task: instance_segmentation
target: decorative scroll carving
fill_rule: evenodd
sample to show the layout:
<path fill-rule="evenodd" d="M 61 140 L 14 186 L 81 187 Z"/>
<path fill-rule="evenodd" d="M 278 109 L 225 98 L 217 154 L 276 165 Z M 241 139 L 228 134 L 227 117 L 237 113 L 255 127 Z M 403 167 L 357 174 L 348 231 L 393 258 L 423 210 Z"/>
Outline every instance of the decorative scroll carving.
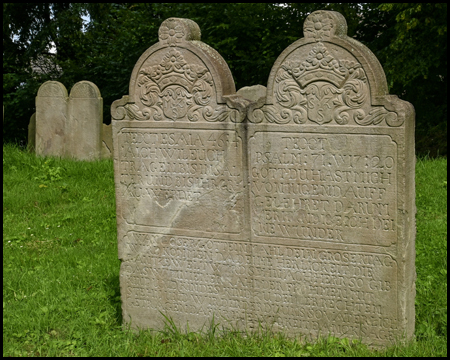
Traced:
<path fill-rule="evenodd" d="M 357 124 L 365 126 L 370 125 L 377 125 L 385 120 L 388 125 L 394 127 L 399 126 L 403 123 L 398 120 L 397 114 L 395 112 L 391 112 L 387 111 L 384 107 L 375 107 L 370 111 L 368 115 L 365 115 L 363 111 L 355 112 L 354 119 Z"/>
<path fill-rule="evenodd" d="M 163 112 L 166 118 L 175 121 L 184 117 L 190 112 L 189 120 L 193 121 L 195 117 L 194 113 L 194 107 L 206 106 L 210 103 L 213 92 L 213 81 L 210 73 L 204 66 L 193 64 L 187 64 L 182 54 L 174 48 L 171 48 L 164 56 L 160 64 L 142 69 L 139 73 L 138 84 L 140 88 L 140 92 L 139 96 L 141 103 L 152 109 L 157 113 L 159 109 Z M 153 120 L 161 120 L 154 117 Z"/>
<path fill-rule="evenodd" d="M 305 61 L 286 61 L 280 68 L 275 79 L 275 100 L 285 109 L 277 110 L 277 106 L 265 106 L 261 109 L 267 121 L 283 124 L 292 121 L 296 123 L 304 123 L 309 120 L 321 125 L 334 121 L 341 125 L 348 123 L 350 110 L 361 109 L 368 99 L 367 78 L 359 63 L 348 60 L 336 60 L 329 52 L 323 43 L 318 42 L 312 49 Z M 256 121 L 261 119 L 262 114 L 258 113 Z"/>
<path fill-rule="evenodd" d="M 304 124 L 309 120 L 320 125 L 334 122 L 340 125 L 346 125 L 351 118 L 359 125 L 379 125 L 384 119 L 389 126 L 398 126 L 396 121 L 397 115 L 388 111 L 382 106 L 371 110 L 367 116 L 364 109 L 369 103 L 369 91 L 366 74 L 358 62 L 345 59 L 336 59 L 322 42 L 317 42 L 304 61 L 287 61 L 280 66 L 274 83 L 274 97 L 279 106 L 269 105 L 260 106 L 249 112 L 249 121 L 256 123 L 266 120 L 271 123 L 285 124 L 292 122 L 299 124 Z M 322 28 L 326 31 L 328 22 Z"/>
<path fill-rule="evenodd" d="M 140 102 L 145 106 L 141 109 L 137 104 L 126 104 L 116 109 L 116 120 L 127 117 L 134 120 L 148 120 L 159 121 L 166 120 L 177 121 L 181 119 L 187 119 L 191 122 L 195 122 L 201 119 L 210 122 L 222 122 L 228 120 L 234 122 L 241 122 L 245 119 L 246 106 L 234 106 L 229 98 L 227 105 L 218 105 L 213 101 L 214 85 L 211 74 L 206 67 L 196 64 L 188 64 L 180 51 L 172 46 L 163 57 L 160 64 L 143 68 L 139 73 L 138 81 Z M 175 39 L 177 34 L 175 26 L 173 34 Z"/>

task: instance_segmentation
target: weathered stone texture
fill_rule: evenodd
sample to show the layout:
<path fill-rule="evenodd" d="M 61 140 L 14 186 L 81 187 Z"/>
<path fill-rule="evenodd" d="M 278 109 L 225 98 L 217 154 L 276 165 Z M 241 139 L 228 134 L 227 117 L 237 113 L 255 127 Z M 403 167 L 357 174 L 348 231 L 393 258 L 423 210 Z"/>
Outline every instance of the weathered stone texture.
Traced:
<path fill-rule="evenodd" d="M 256 85 L 252 86 L 244 87 L 238 90 L 236 94 L 248 100 L 256 102 L 257 101 L 261 98 L 264 97 L 265 99 L 267 89 L 265 86 L 261 85 Z"/>
<path fill-rule="evenodd" d="M 112 105 L 115 177 L 123 319 L 136 327 L 160 329 L 163 325 L 162 313 L 173 318 L 177 326 L 198 330 L 212 319 L 240 328 L 257 328 L 260 321 L 292 336 L 301 335 L 313 338 L 328 334 L 362 340 L 370 345 L 385 345 L 397 339 L 412 337 L 414 330 L 415 267 L 414 142 L 414 110 L 410 104 L 388 94 L 385 76 L 381 66 L 370 50 L 347 36 L 345 19 L 337 12 L 317 11 L 308 16 L 304 25 L 305 37 L 292 44 L 277 59 L 270 74 L 266 93 L 263 86 L 244 88 L 235 95 L 231 73 L 219 54 L 201 42 L 198 26 L 190 20 L 171 18 L 162 23 L 159 33 L 160 41 L 147 50 L 137 62 L 130 81 L 130 94 Z"/>
<path fill-rule="evenodd" d="M 36 100 L 36 154 L 44 156 L 62 156 L 65 152 L 65 133 L 68 116 L 68 94 L 64 85 L 56 81 L 47 81 L 39 88 Z"/>
<path fill-rule="evenodd" d="M 39 88 L 36 100 L 36 154 L 43 156 L 54 156 L 72 158 L 83 160 L 95 160 L 101 158 L 102 146 L 101 132 L 103 119 L 102 99 L 99 90 L 96 85 L 88 81 L 82 81 L 74 84 L 69 97 L 64 85 L 56 81 L 48 81 Z"/>
<path fill-rule="evenodd" d="M 225 62 L 217 52 L 200 41 L 200 29 L 192 20 L 171 18 L 162 23 L 159 34 L 160 41 L 145 52 L 137 62 L 130 79 L 130 95 L 112 104 L 112 116 L 119 245 L 119 256 L 122 260 L 121 273 L 121 286 L 124 319 L 136 327 L 162 328 L 164 322 L 159 310 L 173 317 L 179 325 L 188 322 L 193 329 L 199 329 L 209 319 L 210 311 L 193 316 L 194 303 L 190 296 L 198 296 L 204 307 L 216 308 L 216 297 L 228 298 L 227 289 L 218 287 L 216 296 L 208 297 L 211 283 L 202 291 L 178 291 L 182 281 L 188 286 L 197 288 L 202 282 L 180 280 L 184 275 L 177 270 L 181 264 L 161 264 L 174 241 L 203 242 L 206 238 L 236 241 L 248 241 L 249 234 L 245 227 L 249 220 L 245 209 L 245 134 L 241 123 L 245 117 L 245 101 L 236 97 L 232 76 Z M 188 276 L 195 273 L 202 277 L 202 264 L 193 257 Z M 237 309 L 239 321 L 245 318 L 245 308 Z M 181 250 L 173 247 L 175 260 Z M 189 250 L 183 245 L 181 251 Z M 180 296 L 185 298 L 180 304 Z"/>
<path fill-rule="evenodd" d="M 101 132 L 103 121 L 102 117 L 103 111 L 103 101 L 98 88 L 94 83 L 87 81 L 80 81 L 72 87 L 69 98 L 69 119 L 66 133 L 67 139 L 65 151 L 66 156 L 75 158 L 81 160 L 93 160 L 100 159 L 102 146 Z"/>

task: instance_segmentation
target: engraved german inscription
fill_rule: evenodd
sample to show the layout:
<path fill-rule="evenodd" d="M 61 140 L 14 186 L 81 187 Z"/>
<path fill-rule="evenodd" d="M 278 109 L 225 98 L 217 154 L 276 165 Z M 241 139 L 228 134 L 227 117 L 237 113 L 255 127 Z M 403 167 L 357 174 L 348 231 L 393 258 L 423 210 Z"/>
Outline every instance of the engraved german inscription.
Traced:
<path fill-rule="evenodd" d="M 160 25 L 158 42 L 143 53 L 132 72 L 129 93 L 111 106 L 117 213 L 118 252 L 121 260 L 120 279 L 123 319 L 134 328 L 164 329 L 164 316 L 170 317 L 181 330 L 199 331 L 214 322 L 242 331 L 259 329 L 261 324 L 292 337 L 302 336 L 312 340 L 329 335 L 361 340 L 368 345 L 383 346 L 414 335 L 414 300 L 415 296 L 414 239 L 414 110 L 410 104 L 390 94 L 382 67 L 370 50 L 346 35 L 347 25 L 342 15 L 332 11 L 314 11 L 304 22 L 305 37 L 294 42 L 280 54 L 269 75 L 267 86 L 246 87 L 236 92 L 232 75 L 225 61 L 216 51 L 200 41 L 200 28 L 190 19 L 168 18 Z"/>
<path fill-rule="evenodd" d="M 146 239 L 147 248 L 142 248 L 136 261 L 131 265 L 124 264 L 123 275 L 127 280 L 126 296 L 131 309 L 141 312 L 141 316 L 151 316 L 148 310 L 156 311 L 163 310 L 172 315 L 189 313 L 207 319 L 213 316 L 240 322 L 246 321 L 249 326 L 257 326 L 258 322 L 274 324 L 279 329 L 291 329 L 298 333 L 308 330 L 317 334 L 324 329 L 333 329 L 334 335 L 361 337 L 384 340 L 393 339 L 397 318 L 396 310 L 390 305 L 397 300 L 397 283 L 395 277 L 386 278 L 387 273 L 396 273 L 397 265 L 394 259 L 388 255 L 347 251 L 221 241 L 206 239 L 164 236 L 157 244 L 152 234 L 134 234 L 135 239 Z"/>
<path fill-rule="evenodd" d="M 177 129 L 125 129 L 119 134 L 120 188 L 123 195 L 140 206 L 144 203 L 159 212 L 160 216 L 145 217 L 145 214 L 127 213 L 127 219 L 129 223 L 158 226 L 167 226 L 168 213 L 187 210 L 195 213 L 196 208 L 202 210 L 209 208 L 211 217 L 218 216 L 212 221 L 203 221 L 202 231 L 210 231 L 239 232 L 239 217 L 236 209 L 242 206 L 242 188 L 243 184 L 242 163 L 242 140 L 232 131 Z M 185 219 L 177 224 L 178 228 L 193 228 L 197 224 L 189 219 Z M 218 208 L 212 203 L 223 200 L 224 207 Z"/>
<path fill-rule="evenodd" d="M 388 136 L 379 136 L 379 144 L 374 149 L 367 135 L 328 134 L 299 134 L 271 133 L 269 142 L 266 133 L 257 132 L 250 141 L 251 172 L 252 231 L 257 236 L 348 243 L 365 241 L 373 245 L 374 237 L 377 245 L 389 246 L 396 241 L 396 146 Z"/>

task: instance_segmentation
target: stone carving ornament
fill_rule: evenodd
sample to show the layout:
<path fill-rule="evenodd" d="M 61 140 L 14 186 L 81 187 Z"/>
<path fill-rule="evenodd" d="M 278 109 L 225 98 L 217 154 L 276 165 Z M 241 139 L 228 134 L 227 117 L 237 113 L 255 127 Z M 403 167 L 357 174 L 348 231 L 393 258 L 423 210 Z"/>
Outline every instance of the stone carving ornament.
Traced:
<path fill-rule="evenodd" d="M 140 59 L 135 68 L 130 85 L 130 95 L 134 91 L 134 102 L 130 99 L 123 101 L 114 108 L 113 117 L 117 120 L 128 118 L 133 120 L 170 121 L 177 122 L 182 121 L 197 122 L 195 121 L 221 122 L 225 121 L 242 122 L 246 114 L 246 102 L 235 95 L 234 83 L 228 67 L 223 59 L 216 51 L 200 41 L 200 30 L 197 24 L 187 19 L 170 18 L 163 22 L 159 31 L 159 43 L 150 48 Z M 211 67 L 217 69 L 217 73 L 213 74 L 209 71 Z M 213 62 L 212 66 L 205 66 L 205 62 Z"/>
<path fill-rule="evenodd" d="M 379 105 L 377 99 L 370 98 L 371 86 L 375 85 L 375 76 L 385 76 L 378 62 L 373 70 L 372 79 L 368 79 L 366 72 L 361 63 L 369 64 L 369 56 L 371 61 L 376 60 L 368 49 L 363 49 L 361 44 L 346 36 L 347 28 L 345 20 L 341 14 L 328 11 L 316 11 L 307 18 L 304 24 L 304 38 L 297 41 L 286 49 L 280 56 L 272 69 L 268 86 L 268 101 L 260 100 L 257 105 L 252 105 L 248 120 L 255 123 L 264 122 L 283 124 L 292 123 L 302 124 L 312 122 L 321 125 L 328 123 L 342 125 L 352 122 L 362 126 L 384 124 L 396 127 L 404 123 L 390 107 L 370 105 Z M 383 95 L 387 95 L 387 89 L 380 89 Z"/>
<path fill-rule="evenodd" d="M 135 328 L 159 328 L 163 326 L 161 313 L 172 316 L 176 324 L 198 330 L 215 318 L 225 319 L 238 329 L 254 329 L 265 323 L 292 336 L 302 335 L 312 338 L 328 334 L 362 340 L 368 344 L 385 345 L 400 337 L 412 338 L 414 331 L 414 210 L 414 111 L 411 105 L 389 94 L 383 68 L 369 49 L 346 35 L 348 26 L 340 13 L 319 10 L 307 16 L 304 26 L 304 36 L 284 50 L 274 64 L 267 85 L 239 90 L 249 101 L 235 94 L 234 81 L 227 64 L 216 51 L 200 41 L 200 28 L 189 19 L 169 18 L 160 25 L 158 43 L 150 47 L 138 60 L 131 76 L 128 95 L 114 102 L 111 108 L 115 175 L 119 257 L 122 261 L 120 275 L 123 318 Z"/>

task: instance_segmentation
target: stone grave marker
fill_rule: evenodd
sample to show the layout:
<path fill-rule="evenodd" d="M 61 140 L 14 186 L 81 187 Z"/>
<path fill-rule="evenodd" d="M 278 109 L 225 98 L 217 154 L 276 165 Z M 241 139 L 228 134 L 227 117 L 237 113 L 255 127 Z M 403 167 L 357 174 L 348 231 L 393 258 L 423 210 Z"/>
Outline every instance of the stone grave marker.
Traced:
<path fill-rule="evenodd" d="M 373 53 L 362 44 L 347 36 L 347 22 L 339 12 L 317 11 L 308 16 L 304 24 L 304 37 L 285 49 L 273 66 L 268 81 L 266 98 L 251 104 L 248 110 L 249 127 L 248 136 L 251 221 L 252 244 L 260 244 L 261 250 L 253 252 L 253 261 L 260 264 L 254 286 L 264 290 L 264 296 L 257 298 L 262 310 L 268 304 L 278 308 L 279 312 L 261 310 L 260 314 L 291 334 L 329 335 L 359 339 L 368 344 L 384 345 L 396 339 L 411 338 L 414 332 L 415 260 L 414 110 L 412 105 L 388 93 L 384 71 Z"/>
<path fill-rule="evenodd" d="M 247 202 L 245 190 L 246 176 L 245 166 L 246 160 L 245 134 L 243 124 L 246 101 L 236 96 L 233 78 L 227 64 L 215 50 L 200 41 L 200 29 L 196 23 L 187 19 L 169 18 L 163 22 L 159 30 L 159 42 L 151 47 L 140 57 L 131 75 L 129 94 L 112 104 L 113 143 L 116 191 L 119 257 L 122 261 L 120 273 L 123 319 L 136 328 L 162 329 L 164 319 L 160 312 L 172 317 L 179 326 L 198 330 L 208 323 L 214 311 L 242 327 L 247 309 L 240 304 L 230 305 L 238 295 L 230 294 L 231 284 L 237 282 L 248 292 L 251 286 L 250 279 L 238 275 L 230 262 L 241 268 L 250 260 L 230 249 L 249 242 Z"/>
<path fill-rule="evenodd" d="M 200 41 L 200 29 L 188 19 L 166 19 L 159 29 L 159 42 L 148 49 L 137 62 L 130 80 L 130 94 L 112 105 L 115 178 L 122 306 L 124 320 L 136 328 L 163 328 L 163 314 L 172 318 L 178 326 L 198 331 L 212 320 L 242 329 L 254 329 L 263 324 L 292 336 L 302 335 L 311 338 L 330 335 L 360 340 L 371 345 L 385 345 L 397 339 L 411 338 L 414 331 L 415 230 L 414 173 L 414 111 L 411 105 L 388 93 L 384 73 L 377 59 L 366 47 L 346 35 L 346 21 L 340 13 L 318 10 L 307 17 L 304 24 L 305 37 L 290 45 L 277 59 L 270 74 L 265 97 L 263 86 L 239 90 L 242 97 L 234 94 L 233 80 L 226 64 L 219 54 Z"/>
<path fill-rule="evenodd" d="M 65 153 L 66 157 L 70 157 L 82 160 L 93 160 L 100 159 L 102 150 L 102 135 L 101 135 L 103 120 L 103 101 L 98 88 L 94 83 L 87 81 L 80 81 L 72 87 L 69 98 L 69 120 L 66 126 L 66 142 Z"/>
<path fill-rule="evenodd" d="M 65 143 L 66 139 L 65 134 L 68 115 L 68 94 L 64 85 L 56 81 L 48 81 L 40 86 L 36 99 L 36 155 L 47 156 L 62 156 L 65 152 Z"/>

